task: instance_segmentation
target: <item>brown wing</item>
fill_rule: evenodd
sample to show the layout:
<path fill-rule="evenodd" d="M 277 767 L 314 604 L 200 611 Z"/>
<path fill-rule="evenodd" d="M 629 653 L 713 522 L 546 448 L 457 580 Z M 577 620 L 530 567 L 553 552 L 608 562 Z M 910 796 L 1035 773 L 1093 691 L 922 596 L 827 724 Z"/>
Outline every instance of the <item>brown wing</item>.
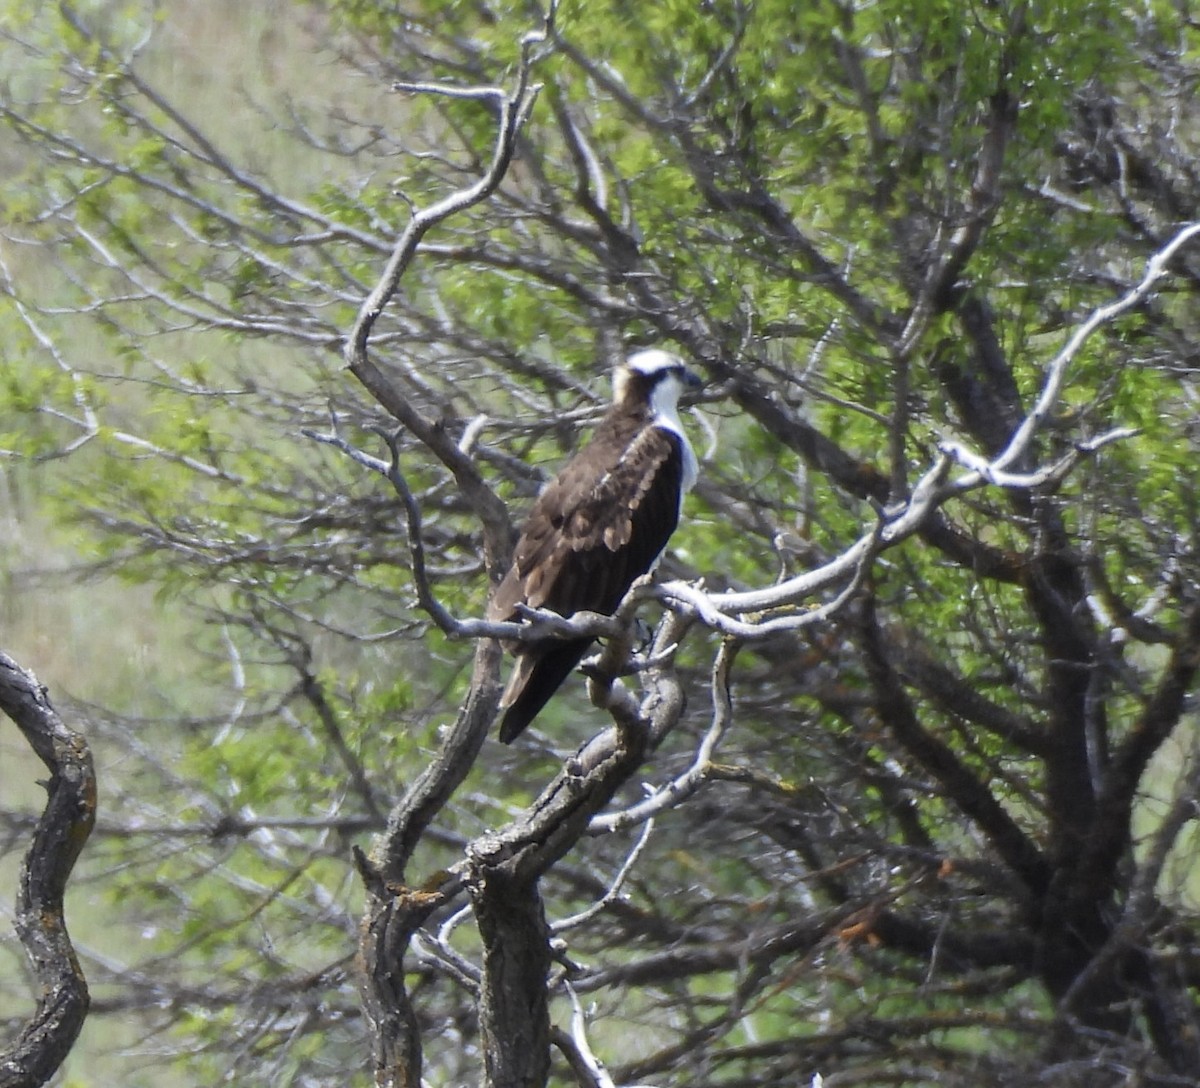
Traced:
<path fill-rule="evenodd" d="M 515 617 L 517 604 L 548 608 L 567 616 L 581 610 L 613 612 L 631 583 L 651 568 L 677 525 L 683 462 L 677 437 L 659 427 L 642 427 L 627 445 L 608 452 L 594 443 L 574 459 L 538 499 L 523 530 L 510 569 L 489 605 L 489 617 L 498 621 Z"/>
<path fill-rule="evenodd" d="M 682 475 L 682 456 L 676 435 L 656 427 L 644 427 L 629 440 L 609 450 L 602 444 L 608 437 L 598 432 L 590 448 L 573 460 L 537 501 L 518 542 L 513 564 L 489 605 L 489 619 L 498 620 L 517 618 L 516 604 L 550 608 L 567 617 L 584 609 L 606 613 L 613 612 L 633 581 L 651 568 L 677 525 Z M 520 658 L 501 702 L 505 710 L 499 738 L 508 744 L 529 724 L 582 658 L 592 640 L 552 640 L 513 647 Z"/>

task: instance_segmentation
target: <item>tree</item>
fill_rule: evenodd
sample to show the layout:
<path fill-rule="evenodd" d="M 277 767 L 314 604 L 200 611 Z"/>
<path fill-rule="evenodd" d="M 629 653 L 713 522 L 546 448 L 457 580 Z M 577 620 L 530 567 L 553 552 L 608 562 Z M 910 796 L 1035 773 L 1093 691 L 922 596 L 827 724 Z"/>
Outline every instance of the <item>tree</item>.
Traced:
<path fill-rule="evenodd" d="M 247 145 L 166 91 L 154 41 L 101 6 L 24 16 L 11 37 L 23 60 L 2 112 L 24 151 L 4 275 L 20 366 L 6 376 L 7 448 L 37 463 L 49 506 L 91 540 L 97 564 L 196 611 L 196 682 L 153 724 L 92 713 L 94 741 L 125 753 L 114 787 L 129 815 L 99 820 L 95 866 L 117 862 L 121 912 L 160 933 L 155 950 L 111 966 L 112 1013 L 135 1009 L 185 1039 L 200 1080 L 235 1069 L 239 1082 L 343 1082 L 371 1046 L 378 1083 L 577 1083 L 918 1083 L 1189 1084 L 1199 1064 L 1190 823 L 1197 778 L 1191 702 L 1200 637 L 1193 472 L 1197 197 L 1190 104 L 1200 33 L 1182 7 L 1121 5 L 783 3 L 632 6 L 617 0 L 543 13 L 517 5 L 331 3 L 269 10 L 304 20 L 338 76 L 334 103 L 310 98 L 292 53 L 279 90 L 250 86 L 272 146 Z M 604 404 L 606 369 L 630 345 L 669 343 L 710 379 L 693 424 L 708 437 L 704 473 L 656 588 L 639 588 L 615 621 L 571 621 L 608 637 L 591 665 L 591 708 L 577 683 L 512 751 L 487 741 L 503 661 L 482 611 L 519 510 Z M 18 243 L 34 243 L 58 275 L 46 285 Z M 362 1018 L 352 962 L 362 895 Z"/>

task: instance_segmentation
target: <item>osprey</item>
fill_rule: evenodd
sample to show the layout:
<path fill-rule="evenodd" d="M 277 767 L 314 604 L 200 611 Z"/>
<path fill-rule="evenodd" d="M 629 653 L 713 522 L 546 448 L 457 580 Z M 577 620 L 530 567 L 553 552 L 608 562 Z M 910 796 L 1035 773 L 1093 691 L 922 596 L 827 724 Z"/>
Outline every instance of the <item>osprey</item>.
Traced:
<path fill-rule="evenodd" d="M 683 495 L 695 482 L 699 466 L 679 420 L 676 403 L 685 387 L 701 384 L 678 356 L 658 349 L 636 352 L 614 370 L 612 404 L 589 442 L 538 496 L 516 545 L 512 565 L 489 603 L 488 618 L 493 621 L 521 620 L 518 606 L 549 609 L 568 617 L 582 610 L 611 615 L 635 580 L 653 568 L 678 522 Z M 499 739 L 508 744 L 533 720 L 585 654 L 593 639 L 548 639 L 509 645 L 517 661 L 500 703 L 503 710 Z"/>

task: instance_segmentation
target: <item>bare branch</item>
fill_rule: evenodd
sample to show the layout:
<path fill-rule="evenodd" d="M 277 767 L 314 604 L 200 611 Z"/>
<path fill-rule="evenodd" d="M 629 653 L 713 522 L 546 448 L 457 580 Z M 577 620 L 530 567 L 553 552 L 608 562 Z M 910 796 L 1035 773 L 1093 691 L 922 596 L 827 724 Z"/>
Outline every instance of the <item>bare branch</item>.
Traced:
<path fill-rule="evenodd" d="M 471 458 L 445 432 L 439 424 L 423 415 L 370 358 L 368 347 L 374 325 L 394 295 L 425 234 L 443 222 L 492 196 L 506 175 L 514 154 L 518 137 L 536 102 L 541 86 L 530 82 L 534 45 L 543 42 L 551 33 L 556 9 L 552 3 L 541 31 L 526 35 L 522 43 L 522 61 L 512 93 L 499 88 L 449 89 L 448 93 L 500 103 L 499 125 L 490 166 L 477 181 L 414 213 L 395 245 L 379 282 L 363 302 L 345 343 L 344 353 L 347 367 L 381 406 L 426 445 L 452 471 L 459 486 L 482 523 L 490 569 L 502 569 L 508 557 L 509 525 L 506 508 L 484 481 Z M 430 91 L 430 85 L 421 85 L 419 89 Z"/>
<path fill-rule="evenodd" d="M 1061 393 L 1069 366 L 1090 334 L 1144 299 L 1180 249 L 1200 233 L 1200 223 L 1184 229 L 1149 262 L 1146 275 L 1138 285 L 1116 301 L 1095 311 L 1076 331 L 1061 352 L 1050 363 L 1039 399 L 1004 450 L 992 459 L 973 453 L 960 443 L 946 442 L 941 457 L 920 478 L 906 502 L 885 512 L 885 520 L 828 563 L 768 588 L 710 595 L 678 581 L 659 587 L 659 598 L 690 607 L 703 623 L 738 639 L 756 639 L 826 621 L 851 599 L 877 554 L 919 532 L 930 516 L 948 499 L 990 484 L 1026 490 L 1047 486 L 1063 479 L 1082 457 L 1137 432 L 1120 427 L 1078 444 L 1075 450 L 1051 464 L 1032 472 L 1012 473 L 1006 469 L 1024 455 Z M 748 614 L 792 609 L 809 597 L 848 578 L 849 582 L 833 601 L 805 612 L 740 619 Z M 952 461 L 968 466 L 968 472 L 950 481 L 946 480 Z"/>
<path fill-rule="evenodd" d="M 956 462 L 974 473 L 982 483 L 1009 489 L 1026 491 L 1044 488 L 1060 483 L 1078 464 L 1082 459 L 1109 444 L 1135 436 L 1139 432 L 1132 428 L 1115 428 L 1094 438 L 1079 442 L 1073 450 L 1052 463 L 1032 472 L 1016 473 L 1006 471 L 994 462 L 981 457 L 961 443 L 949 441 L 940 444 L 939 448 Z"/>
<path fill-rule="evenodd" d="M 554 934 L 558 934 L 581 925 L 602 911 L 620 895 L 621 888 L 647 843 L 654 826 L 654 818 L 646 819 L 640 835 L 603 896 L 583 911 L 557 921 L 552 924 L 551 929 Z M 588 829 L 594 833 L 601 818 L 597 818 Z"/>
<path fill-rule="evenodd" d="M 1000 471 L 1019 461 L 1031 447 L 1032 440 L 1050 415 L 1060 396 L 1065 383 L 1068 368 L 1093 333 L 1143 301 L 1151 292 L 1155 285 L 1168 271 L 1168 266 L 1180 250 L 1200 234 L 1200 223 L 1194 223 L 1180 230 L 1169 243 L 1150 259 L 1145 275 L 1135 287 L 1113 302 L 1097 309 L 1075 330 L 1064 347 L 1050 363 L 1037 401 L 1013 435 L 1007 448 L 991 461 L 992 471 Z M 955 482 L 955 490 L 962 491 L 971 485 L 971 476 Z"/>
<path fill-rule="evenodd" d="M 369 893 L 361 940 L 363 1005 L 371 1024 L 376 1078 L 379 1084 L 420 1085 L 422 1052 L 419 1028 L 404 983 L 403 959 L 411 941 L 437 898 L 397 895 L 413 850 L 427 827 L 469 771 L 494 717 L 498 698 L 499 646 L 488 637 L 477 644 L 471 693 L 438 754 L 392 811 L 385 833 L 376 842 L 370 862 L 360 861 Z M 461 449 L 439 424 L 423 415 L 370 358 L 368 346 L 374 324 L 394 295 L 426 232 L 493 194 L 508 171 L 520 131 L 531 113 L 539 88 L 529 82 L 535 45 L 545 40 L 552 28 L 555 9 L 552 5 L 540 31 L 525 36 L 515 90 L 488 92 L 487 97 L 500 103 L 500 118 L 491 165 L 476 182 L 413 214 L 396 243 L 379 283 L 363 302 L 344 346 L 347 366 L 379 404 L 429 448 L 450 471 L 483 526 L 485 554 L 491 570 L 503 568 L 511 545 L 506 507 L 485 483 L 465 446 Z M 456 626 L 433 596 L 424 575 L 420 514 L 399 471 L 395 446 L 387 475 L 405 502 L 409 523 L 409 542 L 423 606 L 447 629 Z"/>
<path fill-rule="evenodd" d="M 654 815 L 680 804 L 695 793 L 707 780 L 712 768 L 712 760 L 717 747 L 732 723 L 733 711 L 730 689 L 730 672 L 739 647 L 736 642 L 727 639 L 719 650 L 713 666 L 713 714 L 710 727 L 702 741 L 690 766 L 665 786 L 652 790 L 644 801 L 618 812 L 595 817 L 588 828 L 591 835 L 616 832 L 645 821 L 652 822 Z"/>
<path fill-rule="evenodd" d="M 15 925 L 40 990 L 37 1009 L 10 1047 L 0 1053 L 0 1087 L 5 1088 L 35 1088 L 49 1080 L 68 1054 L 86 1018 L 90 996 L 66 927 L 63 903 L 67 882 L 95 822 L 96 786 L 90 751 L 84 738 L 64 725 L 37 679 L 6 654 L 0 652 L 0 708 L 10 717 L 51 774 L 46 805 L 22 867 Z"/>

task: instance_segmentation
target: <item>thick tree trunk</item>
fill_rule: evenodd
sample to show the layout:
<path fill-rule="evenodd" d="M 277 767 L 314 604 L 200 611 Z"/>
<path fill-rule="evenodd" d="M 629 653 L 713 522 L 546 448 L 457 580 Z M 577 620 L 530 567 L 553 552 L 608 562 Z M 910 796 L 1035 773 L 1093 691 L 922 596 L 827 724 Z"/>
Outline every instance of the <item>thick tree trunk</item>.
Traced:
<path fill-rule="evenodd" d="M 536 882 L 513 876 L 506 863 L 480 866 L 468 883 L 477 924 L 484 943 L 483 974 L 478 1008 L 481 1038 L 484 1047 L 486 1088 L 543 1088 L 550 1071 L 550 1028 L 547 981 L 550 965 L 550 936 Z"/>

